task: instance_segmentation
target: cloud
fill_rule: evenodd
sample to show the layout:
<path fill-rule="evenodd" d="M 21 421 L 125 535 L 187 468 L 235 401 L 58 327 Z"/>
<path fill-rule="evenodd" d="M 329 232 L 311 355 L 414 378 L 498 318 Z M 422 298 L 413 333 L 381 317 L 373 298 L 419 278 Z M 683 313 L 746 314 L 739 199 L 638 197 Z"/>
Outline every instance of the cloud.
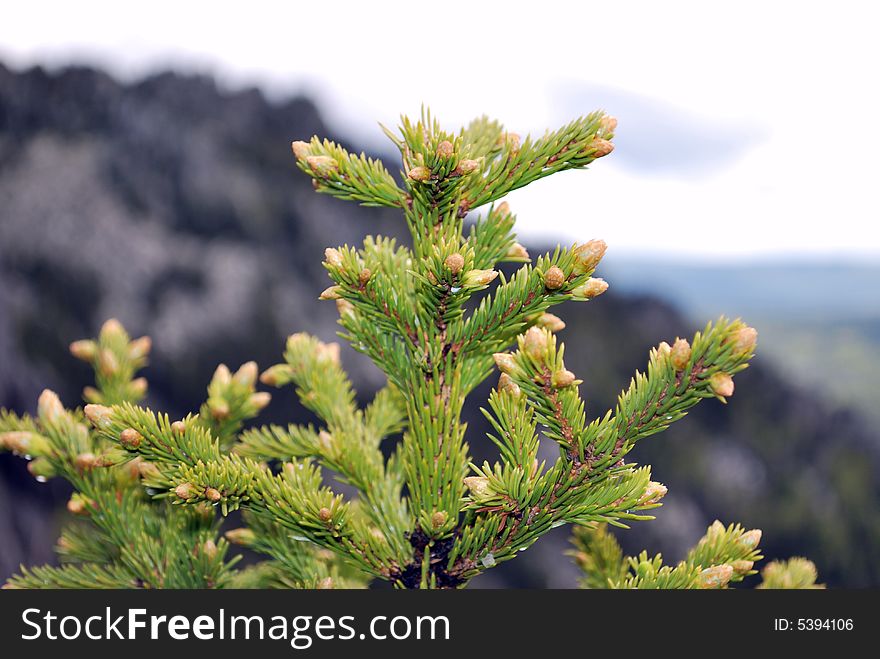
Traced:
<path fill-rule="evenodd" d="M 705 117 L 656 98 L 612 87 L 573 81 L 551 87 L 550 93 L 559 114 L 557 121 L 562 122 L 574 114 L 583 114 L 587 108 L 602 108 L 619 119 L 621 129 L 615 139 L 616 146 L 615 161 L 621 167 L 643 174 L 680 175 L 690 177 L 712 174 L 736 161 L 750 149 L 766 139 L 767 133 L 754 124 L 722 120 L 716 117 Z"/>

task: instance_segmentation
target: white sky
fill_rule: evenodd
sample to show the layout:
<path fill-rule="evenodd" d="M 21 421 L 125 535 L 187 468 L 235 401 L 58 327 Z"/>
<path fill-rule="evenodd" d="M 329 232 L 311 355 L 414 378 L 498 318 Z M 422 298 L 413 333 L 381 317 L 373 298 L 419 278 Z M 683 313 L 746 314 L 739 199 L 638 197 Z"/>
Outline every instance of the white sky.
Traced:
<path fill-rule="evenodd" d="M 876 73 L 880 62 L 879 13 L 871 2 L 730 2 L 595 2 L 412 2 L 192 2 L 155 0 L 149 3 L 26 1 L 4 6 L 0 28 L 0 59 L 10 65 L 93 63 L 129 79 L 166 66 L 215 73 L 230 87 L 257 83 L 277 98 L 304 91 L 316 98 L 337 133 L 373 146 L 383 138 L 374 122 L 394 123 L 400 110 L 414 115 L 423 101 L 451 128 L 482 112 L 498 117 L 514 132 L 540 132 L 599 106 L 620 117 L 617 151 L 587 172 L 572 172 L 548 179 L 510 196 L 521 234 L 569 239 L 605 238 L 614 250 L 635 250 L 713 258 L 768 254 L 835 254 L 876 260 L 880 253 L 880 164 L 880 99 Z"/>

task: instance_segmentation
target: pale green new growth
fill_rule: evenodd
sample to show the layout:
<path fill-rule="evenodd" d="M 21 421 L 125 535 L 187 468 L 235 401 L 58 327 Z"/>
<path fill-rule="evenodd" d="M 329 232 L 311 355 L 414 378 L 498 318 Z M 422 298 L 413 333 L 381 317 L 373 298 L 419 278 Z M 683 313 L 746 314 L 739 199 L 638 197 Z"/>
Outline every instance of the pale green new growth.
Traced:
<path fill-rule="evenodd" d="M 404 588 L 454 588 L 525 549 L 552 528 L 566 523 L 588 527 L 648 519 L 667 489 L 625 459 L 639 440 L 663 430 L 704 397 L 724 400 L 734 392 L 732 376 L 749 365 L 756 333 L 740 321 L 719 320 L 694 336 L 651 349 L 646 373 L 637 373 L 614 409 L 598 419 L 587 419 L 577 376 L 564 366 L 564 349 L 553 334 L 565 324 L 546 310 L 565 301 L 590 301 L 609 287 L 593 275 L 607 247 L 601 239 L 559 248 L 532 261 L 513 233 L 515 219 L 506 203 L 498 203 L 505 194 L 558 171 L 582 168 L 611 152 L 616 120 L 598 111 L 538 139 L 521 138 L 483 117 L 457 133 L 445 132 L 427 112 L 417 122 L 403 117 L 399 135 L 385 130 L 401 153 L 401 187 L 382 164 L 318 138 L 292 144 L 298 167 L 313 179 L 315 190 L 345 199 L 401 209 L 411 236 L 410 244 L 368 236 L 361 247 L 327 247 L 324 264 L 332 283 L 319 297 L 337 303 L 342 336 L 386 373 L 388 385 L 362 410 L 339 359 L 339 347 L 299 333 L 289 337 L 283 362 L 264 371 L 260 380 L 271 387 L 294 386 L 302 403 L 320 419 L 320 426 L 242 427 L 269 402 L 269 394 L 255 391 L 256 365 L 248 362 L 235 373 L 219 366 L 199 414 L 175 421 L 136 405 L 147 383 L 130 379 L 146 358 L 148 340 L 130 342 L 117 322 L 108 324 L 97 342 L 76 342 L 72 352 L 96 366 L 99 389 L 86 391 L 88 430 L 80 416 L 53 403 L 57 420 L 2 417 L 3 444 L 71 480 L 78 492 L 75 506 L 101 532 L 91 535 L 74 528 L 63 537 L 62 556 L 81 566 L 27 571 L 10 582 L 16 586 L 99 584 L 125 586 L 352 587 L 377 577 Z M 679 587 L 721 585 L 749 573 L 758 551 L 742 547 L 742 528 L 713 529 L 682 565 L 671 569 L 645 556 L 625 560 L 613 540 L 597 531 L 581 536 L 580 560 L 590 587 Z M 492 424 L 498 462 L 472 464 L 461 417 L 467 395 L 497 367 L 502 375 L 484 413 Z M 226 541 L 216 539 L 215 509 L 225 514 L 241 508 L 247 527 L 227 532 L 230 541 L 270 556 L 269 560 L 236 573 L 225 559 Z M 558 443 L 559 456 L 549 464 L 537 459 L 540 434 Z M 355 489 L 356 496 L 344 497 L 328 486 L 327 473 Z M 509 278 L 495 269 L 503 261 L 524 264 Z M 465 217 L 483 207 L 482 213 L 465 233 Z M 94 455 L 88 469 L 76 467 L 83 454 Z M 723 574 L 730 561 L 740 566 L 734 576 Z"/>
<path fill-rule="evenodd" d="M 637 556 L 625 557 L 618 543 L 605 525 L 583 526 L 575 529 L 572 540 L 575 549 L 569 552 L 582 572 L 580 583 L 583 588 L 595 589 L 723 589 L 756 573 L 752 566 L 763 558 L 758 549 L 762 531 L 756 529 L 747 531 L 739 525 L 725 526 L 716 520 L 683 560 L 673 567 L 663 564 L 660 554 L 652 558 L 644 551 Z M 764 568 L 759 588 L 823 588 L 815 583 L 817 575 L 815 566 L 807 559 L 795 558 L 785 562 L 771 562 Z"/>

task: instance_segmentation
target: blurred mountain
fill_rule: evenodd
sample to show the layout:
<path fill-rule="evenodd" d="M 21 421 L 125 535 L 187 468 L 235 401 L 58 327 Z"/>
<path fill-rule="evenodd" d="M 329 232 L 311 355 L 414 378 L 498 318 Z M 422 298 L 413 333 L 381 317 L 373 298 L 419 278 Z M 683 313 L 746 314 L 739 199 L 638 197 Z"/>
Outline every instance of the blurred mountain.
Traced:
<path fill-rule="evenodd" d="M 335 331 L 335 308 L 315 301 L 327 280 L 320 264 L 324 246 L 360 242 L 366 232 L 400 236 L 406 231 L 401 218 L 391 211 L 363 208 L 314 194 L 308 180 L 296 172 L 288 142 L 326 132 L 314 106 L 303 97 L 272 105 L 256 90 L 223 92 L 210 78 L 164 74 L 124 85 L 97 71 L 77 67 L 51 74 L 39 68 L 15 73 L 0 65 L 0 405 L 23 411 L 32 410 L 40 390 L 47 385 L 73 406 L 91 374 L 66 354 L 69 341 L 94 334 L 104 319 L 117 316 L 133 333 L 153 336 L 149 404 L 177 416 L 197 408 L 215 365 L 256 359 L 263 368 L 279 360 L 286 334 L 305 330 L 331 341 Z M 644 547 L 676 559 L 715 517 L 763 528 L 767 556 L 808 555 L 817 562 L 824 581 L 833 585 L 880 585 L 880 477 L 880 442 L 858 414 L 828 403 L 816 391 L 803 390 L 762 358 L 737 378 L 737 392 L 727 407 L 709 400 L 667 433 L 644 441 L 631 458 L 654 465 L 655 478 L 669 484 L 670 492 L 656 522 L 638 524 L 619 536 L 628 550 Z M 602 414 L 635 369 L 644 366 L 650 346 L 694 331 L 694 323 L 654 296 L 616 294 L 612 291 L 593 303 L 562 308 L 570 367 L 582 378 L 591 414 Z M 35 484 L 19 459 L 0 455 L 0 580 L 19 565 L 50 561 L 66 489 L 61 483 Z M 576 573 L 563 556 L 569 530 L 562 527 L 520 557 L 477 579 L 474 586 L 573 586 Z M 364 358 L 345 347 L 342 357 L 365 401 L 382 382 L 379 373 Z M 479 407 L 492 383 L 484 384 L 469 407 L 469 441 L 476 455 L 492 457 Z M 290 391 L 278 392 L 264 420 L 309 420 Z"/>

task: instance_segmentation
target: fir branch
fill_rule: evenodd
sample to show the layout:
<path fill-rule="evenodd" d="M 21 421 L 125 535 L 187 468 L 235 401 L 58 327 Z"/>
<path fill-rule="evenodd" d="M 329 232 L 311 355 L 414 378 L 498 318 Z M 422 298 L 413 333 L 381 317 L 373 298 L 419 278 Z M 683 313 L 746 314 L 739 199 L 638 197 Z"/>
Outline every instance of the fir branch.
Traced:
<path fill-rule="evenodd" d="M 391 175 L 379 160 L 366 157 L 363 153 L 355 156 L 334 142 L 313 137 L 309 143 L 299 141 L 293 142 L 292 146 L 299 168 L 313 179 L 316 190 L 339 198 L 358 201 L 365 206 L 378 206 L 401 207 L 404 202 L 404 196 Z"/>
<path fill-rule="evenodd" d="M 152 346 L 150 338 L 145 336 L 132 341 L 120 322 L 110 318 L 101 328 L 98 338 L 75 341 L 70 346 L 70 351 L 73 356 L 90 364 L 94 370 L 96 379 L 96 387 L 86 387 L 83 392 L 84 399 L 89 403 L 106 404 L 114 404 L 128 401 L 137 402 L 143 398 L 147 390 L 147 381 L 143 378 L 134 378 L 134 374 L 145 366 Z"/>
<path fill-rule="evenodd" d="M 409 523 L 409 514 L 401 496 L 402 478 L 392 464 L 386 464 L 378 445 L 386 431 L 401 426 L 401 400 L 390 391 L 378 397 L 378 405 L 371 406 L 368 420 L 355 406 L 353 390 L 338 360 L 338 350 L 305 335 L 296 335 L 289 340 L 286 355 L 287 364 L 272 368 L 264 374 L 263 380 L 276 385 L 291 382 L 297 385 L 297 394 L 304 405 L 318 414 L 327 424 L 327 429 L 316 433 L 297 429 L 288 434 L 283 444 L 298 451 L 299 456 L 317 458 L 327 467 L 335 471 L 341 479 L 357 488 L 363 497 L 368 515 L 378 527 L 386 530 L 386 542 L 398 559 L 405 550 L 404 532 Z M 245 435 L 245 443 L 265 447 L 268 439 L 281 440 L 281 432 L 271 429 Z M 254 451 L 244 448 L 242 454 L 256 455 Z M 391 426 L 373 428 L 377 421 Z"/>
<path fill-rule="evenodd" d="M 399 432 L 405 428 L 407 415 L 406 416 L 405 398 L 398 388 L 390 384 L 378 391 L 370 405 L 364 411 L 364 423 L 367 434 L 380 440 Z"/>
<path fill-rule="evenodd" d="M 608 589 L 623 581 L 629 573 L 629 565 L 618 542 L 612 534 L 608 532 L 606 523 L 592 526 L 578 526 L 573 529 L 572 543 L 575 547 L 569 554 L 583 574 L 580 580 L 580 587 L 591 589 Z"/>
<path fill-rule="evenodd" d="M 732 376 L 747 367 L 754 350 L 753 330 L 738 320 L 730 321 L 722 318 L 714 324 L 709 323 L 703 331 L 696 334 L 691 343 L 681 339 L 676 342 L 676 349 L 664 344 L 652 351 L 647 374 L 636 373 L 629 388 L 620 395 L 616 409 L 591 423 L 576 439 L 579 459 L 587 459 L 594 465 L 607 461 L 619 460 L 629 452 L 636 441 L 664 430 L 672 423 L 686 415 L 687 410 L 705 398 L 715 397 L 724 402 L 733 392 Z"/>
<path fill-rule="evenodd" d="M 634 557 L 624 557 L 618 543 L 603 525 L 576 528 L 573 540 L 575 550 L 569 553 L 583 573 L 581 584 L 584 588 L 643 589 L 723 589 L 756 573 L 752 568 L 762 557 L 758 548 L 761 537 L 761 530 L 746 530 L 739 525 L 732 524 L 726 527 L 716 520 L 697 544 L 688 553 L 685 559 L 674 566 L 664 565 L 660 554 L 651 558 L 645 551 Z M 796 564 L 795 571 L 803 569 L 796 578 L 790 578 L 792 574 L 784 564 L 772 563 L 763 570 L 773 584 L 787 581 L 787 586 L 773 585 L 769 587 L 808 587 L 815 582 L 815 567 L 806 560 L 807 565 L 797 564 L 800 559 L 792 559 L 790 565 Z M 768 587 L 766 581 L 757 587 Z"/>
<path fill-rule="evenodd" d="M 451 588 L 516 555 L 557 525 L 580 524 L 576 557 L 590 588 L 723 587 L 752 573 L 757 554 L 755 532 L 715 524 L 681 564 L 672 567 L 645 553 L 626 559 L 604 526 L 648 519 L 667 489 L 651 479 L 650 469 L 623 461 L 639 440 L 665 429 L 704 397 L 726 400 L 734 391 L 733 378 L 752 358 L 756 332 L 739 321 L 720 320 L 692 338 L 653 349 L 646 374 L 637 373 L 613 411 L 588 423 L 577 377 L 564 366 L 564 349 L 553 336 L 565 323 L 547 309 L 566 300 L 593 300 L 609 287 L 593 275 L 607 247 L 601 239 L 559 248 L 534 260 L 515 240 L 514 217 L 506 203 L 491 206 L 464 237 L 463 222 L 470 211 L 554 172 L 585 166 L 611 152 L 616 120 L 598 111 L 539 138 L 526 140 L 483 117 L 457 133 L 446 131 L 424 108 L 418 121 L 403 117 L 398 135 L 385 130 L 401 153 L 403 188 L 381 164 L 324 139 L 292 143 L 299 168 L 312 178 L 317 191 L 366 204 L 401 208 L 411 235 L 411 248 L 384 237 L 367 238 L 359 250 L 345 245 L 325 249 L 324 264 L 332 283 L 319 297 L 336 302 L 343 337 L 387 374 L 388 385 L 362 410 L 339 358 L 339 346 L 299 333 L 288 338 L 283 362 L 265 370 L 260 380 L 271 387 L 293 384 L 303 405 L 320 417 L 317 426 L 267 426 L 241 430 L 269 401 L 269 394 L 255 391 L 256 365 L 249 361 L 233 374 L 222 364 L 215 373 L 199 413 L 175 421 L 134 404 L 145 394 L 146 380 L 134 377 L 150 350 L 149 338 L 132 340 L 117 321 L 107 321 L 98 339 L 75 342 L 70 350 L 96 368 L 97 387 L 87 389 L 85 415 L 65 410 L 55 394 L 43 392 L 36 419 L 0 412 L 0 448 L 33 458 L 29 468 L 37 478 L 65 477 L 76 490 L 67 508 L 83 520 L 63 533 L 58 553 L 79 566 L 23 574 L 12 585 L 81 584 L 83 580 L 157 588 L 200 587 L 340 587 L 364 585 L 369 577 L 383 578 L 400 587 Z M 503 374 L 486 410 L 499 460 L 472 464 L 461 417 L 467 395 L 490 374 L 494 362 Z M 229 532 L 231 542 L 265 553 L 271 560 L 236 571 L 214 511 L 244 510 L 247 527 Z M 815 583 L 807 565 L 796 561 L 765 571 L 766 585 Z M 539 423 L 543 435 L 559 444 L 559 456 L 552 464 L 538 463 Z M 330 474 L 356 489 L 348 501 L 324 483 Z M 526 263 L 508 278 L 494 269 L 500 260 Z M 394 450 L 383 453 L 383 439 L 403 433 Z M 468 313 L 469 302 L 491 286 L 495 287 Z"/>
<path fill-rule="evenodd" d="M 585 167 L 598 158 L 608 154 L 613 148 L 610 141 L 617 122 L 600 111 L 578 119 L 556 131 L 549 132 L 537 140 L 527 137 L 521 146 L 518 139 L 505 139 L 501 150 L 487 153 L 486 163 L 479 177 L 472 180 L 464 193 L 468 208 L 473 209 L 498 199 L 510 192 L 546 176 L 568 169 Z"/>
<path fill-rule="evenodd" d="M 774 561 L 766 565 L 761 573 L 762 582 L 756 587 L 762 589 L 821 589 L 825 586 L 816 583 L 818 577 L 816 566 L 810 561 L 804 558 L 797 557 L 782 561 Z"/>
<path fill-rule="evenodd" d="M 20 574 L 14 576 L 2 587 L 8 589 L 81 589 L 92 588 L 115 589 L 129 589 L 143 587 L 120 566 L 110 566 L 98 564 L 83 564 L 58 567 L 47 566 L 30 568 L 22 567 Z"/>
<path fill-rule="evenodd" d="M 217 367 L 208 388 L 208 398 L 200 408 L 199 421 L 218 439 L 222 449 L 228 449 L 234 441 L 245 421 L 256 416 L 271 401 L 271 395 L 266 392 L 256 392 L 255 387 L 258 371 L 256 363 L 247 361 L 233 375 L 223 363 Z"/>
<path fill-rule="evenodd" d="M 526 250 L 515 241 L 515 235 L 512 231 L 515 221 L 515 217 L 511 212 L 508 204 L 504 202 L 497 206 L 493 206 L 471 226 L 470 232 L 467 241 L 474 251 L 474 267 L 478 269 L 492 269 L 499 261 L 528 262 L 529 258 Z"/>

